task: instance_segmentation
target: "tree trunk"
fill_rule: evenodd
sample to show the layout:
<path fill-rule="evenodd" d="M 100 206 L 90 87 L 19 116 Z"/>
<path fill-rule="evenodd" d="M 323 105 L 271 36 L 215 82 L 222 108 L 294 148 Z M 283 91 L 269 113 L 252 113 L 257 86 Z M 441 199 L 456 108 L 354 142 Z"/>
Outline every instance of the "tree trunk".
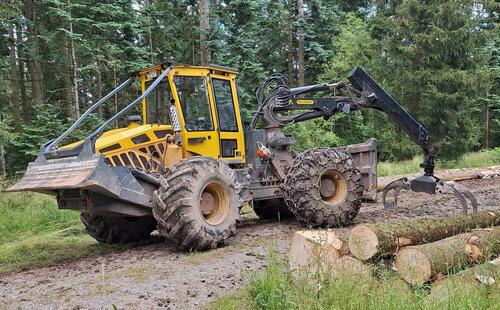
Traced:
<path fill-rule="evenodd" d="M 398 248 L 411 245 L 415 245 L 427 242 L 431 242 L 471 230 L 478 227 L 482 228 L 491 226 L 500 225 L 500 210 L 486 211 L 468 215 L 463 214 L 440 218 L 430 219 L 424 219 L 385 223 L 377 224 L 363 224 L 355 226 L 350 233 L 349 242 L 349 248 L 352 255 L 362 260 L 377 259 L 394 254 Z"/>
<path fill-rule="evenodd" d="M 114 111 L 116 115 L 118 112 L 118 95 L 116 92 L 114 95 Z M 118 86 L 118 82 L 117 77 L 116 68 L 113 67 L 113 75 L 114 89 Z M 115 123 L 115 127 L 118 128 L 118 120 L 116 120 Z"/>
<path fill-rule="evenodd" d="M 79 118 L 80 114 L 80 107 L 78 89 L 77 65 L 76 55 L 74 41 L 72 37 L 73 33 L 73 24 L 70 19 L 69 25 L 70 39 L 69 44 L 71 59 L 71 70 L 72 92 L 72 115 L 75 120 Z M 69 13 L 71 18 L 71 10 Z"/>
<path fill-rule="evenodd" d="M 43 104 L 43 75 L 41 65 L 37 58 L 40 56 L 39 50 L 38 39 L 38 25 L 36 21 L 36 5 L 34 0 L 25 0 L 25 15 L 28 21 L 27 26 L 27 32 L 28 44 L 30 48 L 31 53 L 28 62 L 28 69 L 30 74 L 32 87 L 32 94 L 35 105 L 39 107 Z"/>
<path fill-rule="evenodd" d="M 154 55 L 154 51 L 152 35 L 151 29 L 151 25 L 152 24 L 148 25 L 147 35 L 149 51 L 149 59 L 151 64 L 153 65 L 155 62 Z M 144 0 L 144 5 L 146 9 L 150 4 L 150 0 Z M 151 16 L 149 19 L 150 23 L 151 21 Z"/>
<path fill-rule="evenodd" d="M 70 70 L 71 62 L 70 58 L 69 43 L 65 37 L 64 42 L 63 52 L 64 64 L 62 75 L 63 77 L 65 105 L 61 107 L 66 117 L 70 118 L 74 117 L 73 112 L 73 97 L 72 93 L 73 89 L 72 84 Z"/>
<path fill-rule="evenodd" d="M 287 65 L 288 81 L 290 86 L 294 85 L 294 69 L 293 62 L 294 64 L 293 53 L 293 19 L 292 8 L 293 10 L 292 0 L 288 0 L 287 26 Z"/>
<path fill-rule="evenodd" d="M 333 230 L 319 230 L 297 231 L 294 236 L 289 253 L 289 265 L 291 270 L 295 270 L 303 268 L 315 272 L 323 261 L 332 261 L 348 254 L 347 240 L 348 242 L 349 229 L 337 229 Z"/>
<path fill-rule="evenodd" d="M 18 59 L 19 77 L 19 84 L 21 96 L 21 101 L 23 120 L 24 124 L 29 124 L 31 120 L 31 111 L 27 95 L 26 84 L 26 71 L 25 66 L 24 55 L 19 47 L 23 42 L 23 30 L 21 25 L 17 24 Z"/>
<path fill-rule="evenodd" d="M 297 12 L 298 12 L 297 16 L 299 21 L 298 34 L 298 50 L 297 54 L 298 74 L 298 86 L 304 86 L 304 69 L 305 63 L 304 65 L 305 59 L 304 61 L 305 56 L 304 35 L 304 29 L 303 27 L 304 17 L 303 0 L 297 0 Z"/>
<path fill-rule="evenodd" d="M 14 121 L 14 127 L 17 133 L 21 131 L 21 124 L 22 124 L 19 107 L 19 92 L 17 80 L 18 79 L 17 64 L 16 41 L 14 24 L 10 22 L 8 27 L 9 41 L 10 69 L 11 103 L 11 110 Z"/>
<path fill-rule="evenodd" d="M 199 8 L 200 30 L 200 61 L 202 65 L 209 64 L 210 60 L 210 55 L 207 42 L 207 34 L 209 30 L 209 0 L 199 0 Z"/>
<path fill-rule="evenodd" d="M 494 261 L 491 261 L 471 267 L 460 272 L 449 276 L 441 280 L 436 281 L 432 286 L 430 294 L 426 297 L 426 301 L 435 306 L 441 309 L 449 308 L 449 302 L 462 294 L 469 294 L 472 292 L 480 290 L 487 286 L 496 285 L 497 288 L 500 288 L 500 265 Z M 441 303 L 445 303 L 442 306 Z"/>
<path fill-rule="evenodd" d="M 466 250 L 467 241 L 476 236 L 481 237 L 485 239 L 490 237 L 492 238 L 497 237 L 500 232 L 500 227 L 495 227 L 494 231 L 488 230 L 478 230 L 471 233 L 460 234 L 431 243 L 408 247 L 404 248 L 397 253 L 395 261 L 395 265 L 398 273 L 405 281 L 413 285 L 418 284 L 422 284 L 439 274 L 453 273 L 466 267 L 471 264 L 471 260 Z M 482 254 L 495 254 L 496 247 L 483 248 L 493 252 Z"/>
<path fill-rule="evenodd" d="M 4 153 L 5 154 L 3 145 L 0 144 L 0 176 L 5 178 L 6 176 L 6 172 L 5 157 Z"/>
<path fill-rule="evenodd" d="M 489 148 L 489 140 L 490 122 L 489 103 L 486 99 L 485 116 L 485 148 Z M 490 99 L 489 98 L 489 90 L 486 95 L 486 98 Z"/>
<path fill-rule="evenodd" d="M 102 81 L 102 66 L 100 61 L 98 59 L 97 61 L 96 68 L 97 96 L 97 100 L 100 100 L 103 96 L 102 92 L 103 88 Z M 98 107 L 98 114 L 101 119 L 103 118 L 103 109 L 102 105 Z"/>

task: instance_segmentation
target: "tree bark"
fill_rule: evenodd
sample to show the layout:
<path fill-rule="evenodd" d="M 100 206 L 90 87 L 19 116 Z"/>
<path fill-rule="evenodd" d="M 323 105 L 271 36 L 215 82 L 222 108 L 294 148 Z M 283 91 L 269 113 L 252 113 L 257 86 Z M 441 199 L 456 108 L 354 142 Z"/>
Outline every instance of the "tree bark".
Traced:
<path fill-rule="evenodd" d="M 465 268 L 471 264 L 471 260 L 466 250 L 466 245 L 468 240 L 475 236 L 481 236 L 484 238 L 491 236 L 497 237 L 500 232 L 500 227 L 496 227 L 494 233 L 490 230 L 478 230 L 471 233 L 466 233 L 453 236 L 431 243 L 408 247 L 404 248 L 397 253 L 395 261 L 395 265 L 398 273 L 405 281 L 413 285 L 422 284 L 439 274 L 448 274 Z M 482 254 L 493 254 L 496 250 L 495 246 L 486 248 L 493 252 Z"/>
<path fill-rule="evenodd" d="M 75 120 L 79 118 L 80 114 L 80 107 L 78 89 L 77 65 L 75 46 L 74 41 L 72 36 L 74 32 L 73 29 L 73 23 L 71 20 L 71 9 L 69 12 L 70 17 L 69 26 L 70 37 L 69 42 L 70 53 L 71 59 L 71 71 L 72 93 L 72 115 Z M 68 3 L 69 5 L 69 0 Z"/>
<path fill-rule="evenodd" d="M 113 67 L 113 76 L 114 88 L 112 89 L 115 89 L 118 85 L 117 75 L 116 68 Z M 116 92 L 114 95 L 114 109 L 116 115 L 118 112 L 118 95 Z M 115 127 L 118 128 L 118 120 L 116 120 L 115 123 Z"/>
<path fill-rule="evenodd" d="M 36 106 L 41 106 L 43 103 L 43 77 L 42 68 L 38 58 L 40 55 L 39 51 L 38 36 L 38 26 L 36 18 L 36 4 L 34 0 L 25 0 L 25 15 L 28 21 L 27 26 L 27 32 L 28 44 L 30 47 L 30 54 L 28 60 L 28 69 L 30 74 L 32 87 L 32 92 L 33 100 Z"/>
<path fill-rule="evenodd" d="M 5 178 L 6 176 L 6 170 L 5 159 L 5 155 L 4 148 L 2 144 L 0 144 L 0 176 Z"/>
<path fill-rule="evenodd" d="M 355 226 L 350 233 L 349 242 L 349 248 L 352 255 L 362 260 L 377 259 L 394 254 L 398 248 L 411 245 L 415 245 L 427 242 L 431 242 L 461 233 L 466 232 L 478 227 L 482 228 L 491 226 L 500 225 L 500 210 L 486 211 L 468 215 L 461 214 L 448 217 L 429 219 L 424 219 L 405 221 L 376 224 L 363 224 Z"/>
<path fill-rule="evenodd" d="M 103 91 L 102 78 L 102 66 L 100 61 L 98 59 L 97 61 L 96 68 L 97 96 L 97 100 L 100 100 L 103 96 L 102 89 Z M 98 114 L 101 119 L 103 118 L 103 108 L 101 104 L 98 109 Z"/>
<path fill-rule="evenodd" d="M 489 104 L 488 100 L 486 100 L 485 115 L 485 148 L 489 148 L 489 139 L 490 125 L 490 121 Z M 489 98 L 489 91 L 487 91 L 486 98 L 490 99 Z"/>
<path fill-rule="evenodd" d="M 15 29 L 13 23 L 9 23 L 8 29 L 9 39 L 9 44 L 10 68 L 11 103 L 11 111 L 14 121 L 14 127 L 17 133 L 21 131 L 21 124 L 22 124 L 19 107 L 19 92 L 17 80 L 18 79 L 17 64 L 16 40 L 15 35 Z"/>
<path fill-rule="evenodd" d="M 199 0 L 199 8 L 200 30 L 200 61 L 202 65 L 209 64 L 210 60 L 210 55 L 207 40 L 207 34 L 209 30 L 209 0 Z"/>
<path fill-rule="evenodd" d="M 500 264 L 491 261 L 474 266 L 435 282 L 432 286 L 430 294 L 426 297 L 426 301 L 442 309 L 449 307 L 449 301 L 454 299 L 455 296 L 459 296 L 461 294 L 468 294 L 488 286 L 496 285 L 497 289 L 500 288 Z M 440 307 L 440 303 L 445 303 Z"/>
<path fill-rule="evenodd" d="M 152 27 L 151 24 L 148 26 L 147 35 L 149 51 L 149 59 L 151 64 L 153 64 L 155 63 L 154 54 L 154 49 L 152 36 L 151 27 Z M 144 6 L 147 7 L 150 5 L 150 0 L 144 0 Z M 151 18 L 148 19 L 151 21 Z"/>
<path fill-rule="evenodd" d="M 293 54 L 293 19 L 292 8 L 293 10 L 292 0 L 288 0 L 288 4 L 287 25 L 287 65 L 288 81 L 290 86 L 294 86 L 294 70 L 293 61 L 294 63 Z"/>
<path fill-rule="evenodd" d="M 303 4 L 303 0 L 297 0 L 297 12 L 298 12 L 297 16 L 299 21 L 298 34 L 298 49 L 297 53 L 298 75 L 298 86 L 304 86 L 304 79 L 305 53 L 304 34 L 303 23 L 304 13 Z"/>
<path fill-rule="evenodd" d="M 65 37 L 64 40 L 63 54 L 64 60 L 64 69 L 62 73 L 63 77 L 65 105 L 61 107 L 64 112 L 65 116 L 69 118 L 74 118 L 73 111 L 73 96 L 72 92 L 73 90 L 71 78 L 71 62 L 70 58 L 69 43 Z"/>
<path fill-rule="evenodd" d="M 18 56 L 19 80 L 19 84 L 21 97 L 21 101 L 23 120 L 24 124 L 29 124 L 31 120 L 31 111 L 27 95 L 26 84 L 26 73 L 24 57 L 24 52 L 23 54 L 20 47 L 23 43 L 23 30 L 21 25 L 17 24 L 17 28 Z"/>

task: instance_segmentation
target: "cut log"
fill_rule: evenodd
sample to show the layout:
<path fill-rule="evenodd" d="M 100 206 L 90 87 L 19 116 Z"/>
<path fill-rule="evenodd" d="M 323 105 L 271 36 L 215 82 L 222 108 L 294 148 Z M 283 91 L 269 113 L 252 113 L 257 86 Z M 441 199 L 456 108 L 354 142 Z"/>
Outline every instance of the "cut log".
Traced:
<path fill-rule="evenodd" d="M 491 226 L 500 225 L 500 210 L 486 211 L 468 215 L 461 214 L 447 217 L 429 219 L 423 219 L 375 224 L 363 224 L 355 226 L 351 231 L 349 237 L 349 249 L 351 254 L 360 260 L 379 259 L 383 257 L 392 255 L 401 247 L 431 242 L 461 233 L 469 231 L 475 228 L 483 228 Z"/>
<path fill-rule="evenodd" d="M 456 296 L 463 294 L 468 294 L 485 286 L 493 287 L 498 293 L 500 288 L 500 266 L 493 261 L 491 261 L 464 270 L 456 274 L 451 275 L 437 282 L 433 283 L 431 292 L 425 301 L 435 305 L 445 305 Z"/>
<path fill-rule="evenodd" d="M 477 262 L 484 260 L 488 255 L 492 255 L 500 253 L 500 226 L 499 226 L 488 229 L 474 230 L 471 232 L 472 236 L 468 239 L 466 243 L 465 248 L 470 260 Z"/>
<path fill-rule="evenodd" d="M 366 277 L 373 275 L 373 271 L 370 267 L 359 260 L 355 258 L 348 256 L 344 256 L 332 261 L 328 262 L 329 271 L 333 277 L 337 277 L 345 275 L 351 275 L 356 274 L 361 275 Z"/>
<path fill-rule="evenodd" d="M 460 234 L 431 243 L 408 247 L 404 248 L 397 253 L 395 263 L 397 271 L 404 280 L 411 284 L 422 284 L 434 277 L 440 274 L 446 274 L 461 270 L 465 268 L 471 264 L 469 254 L 466 250 L 466 246 L 468 241 L 477 237 L 481 239 L 483 244 L 489 244 L 481 248 L 483 258 L 493 254 L 498 250 L 494 245 L 493 238 L 496 238 L 500 232 L 500 227 L 496 227 L 491 229 L 477 230 L 471 233 Z"/>
<path fill-rule="evenodd" d="M 349 232 L 349 229 L 337 229 L 335 230 L 319 230 L 297 231 L 294 236 L 289 253 L 289 265 L 291 270 L 295 270 L 305 268 L 310 271 L 315 272 L 317 271 L 320 262 L 330 262 L 348 254 L 348 248 L 347 244 Z"/>

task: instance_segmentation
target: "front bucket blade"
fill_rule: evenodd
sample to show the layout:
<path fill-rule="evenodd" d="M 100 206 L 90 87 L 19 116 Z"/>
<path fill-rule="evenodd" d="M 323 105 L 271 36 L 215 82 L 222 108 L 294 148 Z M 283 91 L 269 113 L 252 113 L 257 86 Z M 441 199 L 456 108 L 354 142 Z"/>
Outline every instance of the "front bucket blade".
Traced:
<path fill-rule="evenodd" d="M 101 161 L 101 157 L 97 155 L 86 159 L 82 159 L 78 157 L 74 157 L 36 161 L 30 163 L 24 176 L 14 185 L 6 190 L 7 192 L 24 191 L 50 192 L 65 189 L 71 189 L 82 188 L 90 186 L 89 179 Z"/>
<path fill-rule="evenodd" d="M 94 154 L 94 155 L 81 157 L 79 156 L 46 160 L 38 160 L 29 164 L 26 172 L 19 182 L 6 190 L 10 192 L 21 191 L 32 191 L 46 193 L 63 194 L 61 193 L 77 190 L 84 190 L 118 200 L 132 203 L 137 205 L 150 207 L 151 201 L 151 194 L 154 189 L 148 189 L 137 180 L 129 167 L 111 167 L 106 164 L 102 155 Z"/>

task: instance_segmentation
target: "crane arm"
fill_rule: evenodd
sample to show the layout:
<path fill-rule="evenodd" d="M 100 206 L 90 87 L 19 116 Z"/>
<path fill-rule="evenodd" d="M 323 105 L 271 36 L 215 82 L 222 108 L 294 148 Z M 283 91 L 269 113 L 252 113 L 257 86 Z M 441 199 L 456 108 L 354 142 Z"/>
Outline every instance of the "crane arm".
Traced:
<path fill-rule="evenodd" d="M 398 194 L 401 189 L 430 193 L 451 193 L 458 197 L 461 202 L 465 212 L 467 212 L 466 198 L 471 201 L 474 211 L 477 211 L 477 203 L 471 192 L 457 184 L 442 181 L 434 175 L 435 158 L 430 134 L 418 120 L 408 112 L 389 94 L 361 67 L 356 67 L 350 73 L 347 80 L 331 84 L 325 83 L 292 88 L 288 87 L 286 78 L 278 73 L 269 77 L 259 88 L 257 92 L 258 108 L 250 125 L 250 129 L 254 127 L 258 117 L 262 116 L 266 129 L 280 128 L 292 123 L 296 123 L 322 117 L 327 119 L 336 114 L 342 112 L 347 113 L 365 108 L 378 110 L 386 114 L 408 135 L 411 140 L 422 148 L 424 156 L 421 166 L 424 170 L 424 175 L 414 178 L 402 178 L 392 182 L 385 188 L 382 196 L 385 208 L 396 207 Z M 309 97 L 305 95 L 317 92 L 333 92 L 333 96 L 314 96 Z M 386 194 L 394 189 L 394 202 L 386 204 Z M 264 97 L 265 91 L 272 85 L 268 95 Z"/>
<path fill-rule="evenodd" d="M 283 126 L 287 124 L 300 122 L 322 117 L 326 119 L 337 113 L 344 112 L 344 113 L 365 108 L 370 108 L 378 110 L 386 114 L 409 136 L 411 140 L 423 149 L 424 160 L 421 165 L 427 175 L 432 176 L 434 172 L 434 154 L 430 134 L 420 122 L 408 112 L 389 94 L 361 67 L 356 67 L 350 73 L 347 80 L 331 84 L 319 84 L 293 88 L 288 88 L 282 84 L 271 90 L 262 109 L 265 126 Z M 310 97 L 299 97 L 303 95 L 320 91 L 332 91 L 336 93 L 345 93 L 345 96 Z M 296 112 L 291 114 L 286 112 Z"/>

